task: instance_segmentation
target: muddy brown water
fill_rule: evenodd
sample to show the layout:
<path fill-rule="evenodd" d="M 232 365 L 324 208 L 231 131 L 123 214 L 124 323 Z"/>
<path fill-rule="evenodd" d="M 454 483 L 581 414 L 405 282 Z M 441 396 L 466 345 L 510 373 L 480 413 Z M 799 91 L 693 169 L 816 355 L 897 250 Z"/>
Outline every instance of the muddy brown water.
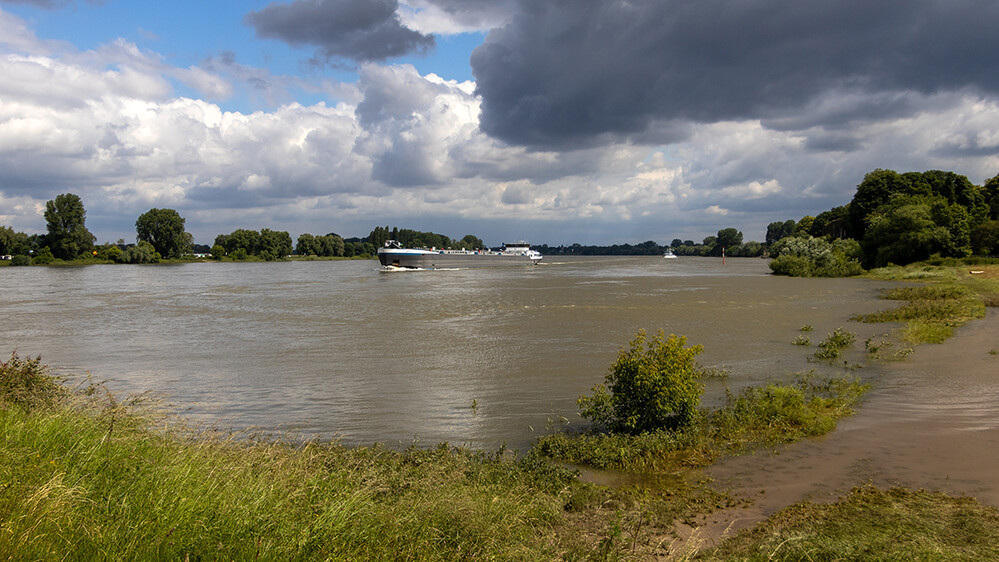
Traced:
<path fill-rule="evenodd" d="M 249 428 L 339 439 L 348 445 L 433 445 L 442 441 L 488 450 L 505 446 L 524 451 L 537 436 L 564 422 L 578 426 L 576 399 L 602 380 L 618 352 L 641 329 L 686 335 L 690 344 L 703 344 L 702 364 L 729 369 L 728 381 L 709 380 L 704 404 L 720 401 L 726 385 L 735 389 L 817 367 L 807 362 L 812 349 L 790 345 L 804 324 L 814 325 L 813 344 L 841 325 L 863 335 L 883 328 L 850 323 L 850 315 L 879 309 L 878 282 L 838 279 L 792 279 L 770 275 L 765 260 L 643 257 L 548 257 L 539 266 L 443 271 L 381 272 L 375 261 L 327 261 L 271 263 L 198 263 L 173 266 L 0 267 L 0 351 L 40 356 L 60 373 L 90 374 L 121 393 L 162 392 L 185 415 L 226 428 Z"/>
<path fill-rule="evenodd" d="M 603 380 L 609 365 L 639 329 L 681 334 L 705 348 L 700 363 L 728 370 L 728 380 L 708 380 L 704 404 L 719 403 L 726 389 L 792 378 L 795 372 L 856 373 L 876 386 L 855 416 L 843 420 L 831 435 L 766 452 L 723 460 L 704 474 L 754 500 L 750 509 L 712 514 L 704 531 L 716 537 L 734 521 L 733 529 L 748 526 L 789 504 L 803 499 L 832 500 L 859 484 L 904 485 L 970 495 L 999 506 L 999 316 L 993 308 L 985 320 L 970 323 L 943 345 L 923 345 L 904 362 L 877 365 L 864 360 L 862 340 L 886 333 L 891 326 L 851 323 L 849 317 L 890 306 L 877 296 L 886 283 L 855 279 L 793 279 L 771 276 L 764 260 L 637 257 L 546 258 L 540 266 L 508 269 L 384 273 L 372 261 L 186 264 L 177 266 L 98 266 L 67 268 L 0 268 L 0 351 L 40 356 L 60 374 L 91 375 L 119 392 L 162 392 L 184 415 L 223 427 L 259 429 L 338 439 L 348 444 L 431 445 L 442 441 L 490 450 L 502 446 L 523 450 L 555 424 L 579 425 L 575 399 Z M 845 361 L 866 366 L 855 370 L 809 361 L 816 343 L 839 326 L 857 334 L 858 342 Z M 790 345 L 811 324 L 809 348 Z"/>
<path fill-rule="evenodd" d="M 897 485 L 971 496 L 989 505 L 999 506 L 999 310 L 990 308 L 986 318 L 964 326 L 945 344 L 920 346 L 907 360 L 885 366 L 873 381 L 875 387 L 854 416 L 842 420 L 833 434 L 752 455 L 725 459 L 703 472 L 721 485 L 754 500 L 750 508 L 719 512 L 705 519 L 701 538 L 717 539 L 725 533 L 748 527 L 786 506 L 802 500 L 834 501 L 855 487 L 868 483 L 884 488 Z"/>

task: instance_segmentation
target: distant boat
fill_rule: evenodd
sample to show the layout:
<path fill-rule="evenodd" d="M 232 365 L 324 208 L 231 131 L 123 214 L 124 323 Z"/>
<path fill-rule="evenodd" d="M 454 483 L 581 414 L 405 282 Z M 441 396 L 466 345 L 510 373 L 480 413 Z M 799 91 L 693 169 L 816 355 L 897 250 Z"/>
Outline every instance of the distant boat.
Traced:
<path fill-rule="evenodd" d="M 673 252 L 671 248 L 667 248 L 663 256 L 663 258 L 668 259 L 676 259 L 677 257 Z"/>
<path fill-rule="evenodd" d="M 505 244 L 501 250 L 458 250 L 431 248 L 405 248 L 396 240 L 389 240 L 377 252 L 381 266 L 389 268 L 429 269 L 446 269 L 472 267 L 482 267 L 535 264 L 542 259 L 542 255 L 537 251 L 531 249 L 529 244 L 522 242 Z"/>

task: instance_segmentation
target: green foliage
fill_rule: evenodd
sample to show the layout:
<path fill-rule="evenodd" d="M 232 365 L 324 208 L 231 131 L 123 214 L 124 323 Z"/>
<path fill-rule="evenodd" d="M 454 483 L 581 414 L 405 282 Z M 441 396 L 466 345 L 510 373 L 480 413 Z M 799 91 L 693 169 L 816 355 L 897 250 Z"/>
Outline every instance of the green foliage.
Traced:
<path fill-rule="evenodd" d="M 766 245 L 769 246 L 786 237 L 792 236 L 794 233 L 796 225 L 795 221 L 791 220 L 779 221 L 771 222 L 768 226 L 765 238 Z"/>
<path fill-rule="evenodd" d="M 210 253 L 211 252 L 212 259 L 217 260 L 221 260 L 226 254 L 225 248 L 222 245 L 216 244 L 211 247 Z"/>
<path fill-rule="evenodd" d="M 557 433 L 540 438 L 531 453 L 564 462 L 600 468 L 646 473 L 675 473 L 685 468 L 705 466 L 722 454 L 738 453 L 760 446 L 771 446 L 825 433 L 834 429 L 837 421 L 848 415 L 870 387 L 853 377 L 817 379 L 813 373 L 802 373 L 790 384 L 773 383 L 762 387 L 748 387 L 737 395 L 729 393 L 723 408 L 701 411 L 692 425 L 680 431 L 657 430 L 636 435 L 625 433 L 588 433 L 580 435 Z"/>
<path fill-rule="evenodd" d="M 970 238 L 972 250 L 975 255 L 982 256 L 996 255 L 999 254 L 999 220 L 990 220 L 978 225 L 971 233 Z"/>
<path fill-rule="evenodd" d="M 345 255 L 346 246 L 342 238 L 335 234 L 330 234 L 323 236 L 315 236 L 307 233 L 299 236 L 296 246 L 295 253 L 300 256 L 336 257 L 340 257 Z"/>
<path fill-rule="evenodd" d="M 146 264 L 158 262 L 161 258 L 160 254 L 157 252 L 151 243 L 144 241 L 140 241 L 134 246 L 129 247 L 121 254 L 120 259 L 121 263 L 134 264 Z"/>
<path fill-rule="evenodd" d="M 965 176 L 937 170 L 899 174 L 895 171 L 878 169 L 865 176 L 846 211 L 846 230 L 849 235 L 862 241 L 865 256 L 863 262 L 870 267 L 879 267 L 890 263 L 905 264 L 927 259 L 936 254 L 946 257 L 965 257 L 972 253 L 971 237 L 976 228 L 990 218 L 990 188 L 980 188 L 972 184 Z M 826 233 L 832 233 L 828 220 L 824 229 Z"/>
<path fill-rule="evenodd" d="M 851 239 L 836 239 L 831 242 L 821 238 L 815 238 L 807 235 L 783 238 L 771 246 L 771 254 L 774 258 L 769 265 L 774 274 L 798 277 L 842 277 L 858 275 L 864 272 L 859 261 L 861 253 L 859 244 Z"/>
<path fill-rule="evenodd" d="M 11 261 L 11 266 L 27 266 L 31 265 L 32 261 L 30 257 L 24 254 L 13 255 Z"/>
<path fill-rule="evenodd" d="M 583 416 L 615 430 L 635 434 L 663 429 L 676 430 L 687 426 L 693 421 L 703 390 L 694 358 L 704 349 L 699 344 L 686 349 L 686 337 L 671 335 L 667 337 L 661 329 L 652 339 L 647 339 L 644 330 L 639 332 L 628 348 L 622 350 L 605 379 L 605 383 L 594 387 L 592 396 L 581 396 L 578 401 Z"/>
<path fill-rule="evenodd" d="M 184 231 L 185 219 L 180 216 L 178 212 L 172 209 L 161 209 L 153 208 L 139 216 L 135 223 L 137 235 L 137 241 L 148 241 L 163 258 L 177 258 L 183 255 L 191 253 L 193 235 Z"/>
<path fill-rule="evenodd" d="M 815 358 L 832 360 L 840 356 L 841 351 L 850 346 L 856 341 L 856 335 L 839 327 L 831 333 L 822 341 L 818 345 L 819 349 L 815 353 Z"/>
<path fill-rule="evenodd" d="M 75 259 L 85 254 L 89 254 L 93 251 L 95 237 L 85 227 L 86 212 L 81 199 L 75 194 L 67 193 L 59 195 L 54 199 L 47 202 L 44 216 L 47 222 L 47 242 L 54 257 L 66 260 Z"/>
<path fill-rule="evenodd" d="M 32 264 L 42 265 L 51 264 L 55 259 L 49 247 L 45 246 L 36 252 L 32 258 Z"/>
<path fill-rule="evenodd" d="M 266 228 L 258 231 L 238 229 L 227 235 L 222 233 L 216 237 L 214 245 L 222 247 L 226 255 L 233 259 L 240 260 L 245 259 L 249 256 L 256 256 L 269 261 L 283 259 L 292 254 L 293 248 L 291 237 L 287 231 L 274 231 Z"/>
<path fill-rule="evenodd" d="M 96 259 L 104 261 L 109 261 L 120 262 L 122 259 L 123 250 L 117 245 L 108 243 L 100 245 L 96 249 Z"/>
<path fill-rule="evenodd" d="M 456 249 L 470 250 L 481 249 L 485 248 L 485 245 L 481 239 L 473 235 L 469 234 L 456 243 Z"/>

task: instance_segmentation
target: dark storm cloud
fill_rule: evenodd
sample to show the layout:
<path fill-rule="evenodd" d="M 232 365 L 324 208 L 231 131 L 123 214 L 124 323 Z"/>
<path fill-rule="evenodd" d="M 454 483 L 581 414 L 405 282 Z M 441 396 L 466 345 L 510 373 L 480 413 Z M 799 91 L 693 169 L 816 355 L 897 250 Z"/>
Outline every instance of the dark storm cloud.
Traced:
<path fill-rule="evenodd" d="M 976 0 L 847 0 L 820 2 L 782 0 L 520 0 L 520 12 L 506 25 L 489 33 L 485 43 L 473 52 L 471 63 L 483 101 L 481 127 L 485 132 L 511 143 L 538 146 L 586 145 L 607 136 L 652 142 L 649 124 L 687 121 L 708 123 L 732 119 L 804 119 L 800 112 L 828 94 L 846 91 L 875 96 L 898 92 L 935 93 L 962 89 L 993 97 L 999 90 L 999 35 L 991 28 L 999 19 L 999 3 Z M 833 119 L 884 118 L 875 112 L 880 105 L 896 113 L 904 104 L 872 104 L 859 100 L 855 115 L 849 107 L 829 113 L 827 125 L 834 125 Z"/>
<path fill-rule="evenodd" d="M 277 39 L 296 46 L 316 46 L 320 57 L 326 59 L 342 58 L 358 61 L 380 61 L 408 54 L 425 52 L 435 46 L 433 37 L 416 32 L 403 26 L 396 15 L 398 0 L 296 0 L 287 5 L 271 4 L 259 11 L 249 13 L 244 21 L 254 28 L 258 37 Z"/>

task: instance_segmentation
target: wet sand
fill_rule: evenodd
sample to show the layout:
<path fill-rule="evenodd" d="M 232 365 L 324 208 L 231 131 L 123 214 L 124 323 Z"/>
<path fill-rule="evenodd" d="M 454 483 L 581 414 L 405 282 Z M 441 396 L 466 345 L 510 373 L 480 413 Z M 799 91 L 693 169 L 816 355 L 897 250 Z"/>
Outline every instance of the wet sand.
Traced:
<path fill-rule="evenodd" d="M 745 509 L 723 511 L 708 516 L 697 533 L 710 542 L 721 537 L 727 528 L 730 533 L 756 524 L 780 509 L 802 500 L 835 501 L 857 486 L 869 483 L 884 488 L 896 485 L 975 497 L 984 504 L 999 506 L 999 309 L 989 308 L 986 319 L 970 322 L 942 345 L 920 345 L 907 360 L 887 365 L 855 415 L 840 421 L 838 428 L 828 436 L 750 455 L 725 459 L 704 471 L 720 485 L 753 500 L 753 505 Z"/>

